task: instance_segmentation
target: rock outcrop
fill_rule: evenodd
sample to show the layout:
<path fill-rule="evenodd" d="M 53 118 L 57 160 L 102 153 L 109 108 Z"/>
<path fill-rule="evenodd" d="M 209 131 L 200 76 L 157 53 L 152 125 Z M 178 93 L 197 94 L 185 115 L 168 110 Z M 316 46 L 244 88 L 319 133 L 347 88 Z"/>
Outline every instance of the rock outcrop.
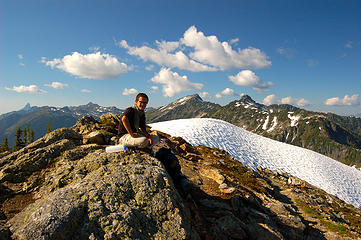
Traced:
<path fill-rule="evenodd" d="M 192 182 L 190 192 L 184 192 L 181 187 L 175 184 L 162 163 L 149 152 L 130 148 L 124 153 L 108 153 L 104 151 L 106 144 L 114 144 L 116 139 L 114 127 L 118 118 L 110 114 L 98 121 L 90 117 L 83 117 L 71 128 L 58 129 L 20 150 L 2 157 L 0 163 L 0 239 L 354 239 L 361 238 L 360 209 L 355 208 L 299 179 L 284 173 L 261 169 L 257 171 L 247 168 L 223 151 L 202 146 L 192 146 L 180 138 L 168 136 L 160 132 L 161 140 L 154 150 L 164 147 L 172 149 L 181 164 L 183 174 Z"/>

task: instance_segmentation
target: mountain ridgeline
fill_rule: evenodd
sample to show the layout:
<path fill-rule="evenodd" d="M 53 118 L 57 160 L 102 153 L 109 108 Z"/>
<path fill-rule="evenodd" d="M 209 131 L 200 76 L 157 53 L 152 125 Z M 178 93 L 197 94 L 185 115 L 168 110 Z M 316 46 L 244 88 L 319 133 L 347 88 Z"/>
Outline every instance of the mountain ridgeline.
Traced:
<path fill-rule="evenodd" d="M 309 149 L 325 155 L 349 165 L 355 165 L 361 168 L 361 118 L 340 116 L 329 113 L 312 112 L 286 104 L 265 106 L 254 101 L 250 96 L 246 95 L 242 96 L 240 100 L 233 101 L 224 106 L 204 101 L 197 94 L 185 97 L 160 108 L 147 112 L 147 118 L 149 122 L 155 122 L 178 119 L 204 117 L 220 119 L 260 135 L 276 140 Z"/>
<path fill-rule="evenodd" d="M 14 144 L 15 133 L 18 128 L 24 129 L 28 125 L 34 130 L 35 136 L 34 135 L 35 140 L 43 136 L 47 131 L 48 122 L 52 130 L 59 128 L 68 127 L 73 126 L 79 118 L 85 115 L 94 117 L 98 119 L 102 114 L 111 113 L 119 114 L 124 111 L 114 107 L 103 107 L 91 102 L 85 105 L 74 106 L 59 108 L 46 106 L 42 107 L 31 106 L 28 104 L 22 109 L 18 111 L 15 111 L 0 115 L 0 141 L 6 137 L 7 137 L 10 145 Z"/>

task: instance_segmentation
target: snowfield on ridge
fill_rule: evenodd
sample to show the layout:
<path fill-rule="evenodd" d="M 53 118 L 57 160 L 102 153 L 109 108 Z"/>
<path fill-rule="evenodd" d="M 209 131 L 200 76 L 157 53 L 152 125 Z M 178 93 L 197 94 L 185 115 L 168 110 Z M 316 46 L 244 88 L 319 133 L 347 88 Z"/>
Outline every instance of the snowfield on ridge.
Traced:
<path fill-rule="evenodd" d="M 192 145 L 203 145 L 217 148 L 225 150 L 239 161 L 245 165 L 255 169 L 259 166 L 263 168 L 285 172 L 304 180 L 313 185 L 331 194 L 335 195 L 346 202 L 352 204 L 357 207 L 361 207 L 361 171 L 355 169 L 323 155 L 310 150 L 280 142 L 254 134 L 227 122 L 221 120 L 206 118 L 195 118 L 191 119 L 186 119 L 174 120 L 149 124 L 153 130 L 158 130 L 174 136 L 179 136 L 183 138 Z"/>

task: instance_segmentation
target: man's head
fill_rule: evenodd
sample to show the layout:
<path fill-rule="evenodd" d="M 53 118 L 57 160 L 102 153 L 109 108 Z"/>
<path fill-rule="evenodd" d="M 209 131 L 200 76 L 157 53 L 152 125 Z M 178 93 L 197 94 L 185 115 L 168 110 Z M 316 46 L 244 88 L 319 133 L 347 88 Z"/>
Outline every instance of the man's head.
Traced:
<path fill-rule="evenodd" d="M 143 111 L 146 107 L 148 103 L 149 98 L 148 97 L 145 93 L 138 93 L 136 97 L 135 102 L 139 110 Z"/>

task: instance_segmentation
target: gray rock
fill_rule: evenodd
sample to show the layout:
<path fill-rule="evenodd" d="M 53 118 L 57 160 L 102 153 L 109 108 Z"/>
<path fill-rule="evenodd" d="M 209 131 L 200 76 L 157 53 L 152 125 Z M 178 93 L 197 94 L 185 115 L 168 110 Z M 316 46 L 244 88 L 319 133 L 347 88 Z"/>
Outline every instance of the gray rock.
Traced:
<path fill-rule="evenodd" d="M 166 172 L 156 159 L 149 157 L 144 158 L 140 164 L 126 157 L 122 158 L 102 152 L 98 154 L 98 158 L 106 159 L 105 164 L 92 172 L 79 182 L 75 182 L 57 190 L 30 205 L 10 220 L 8 224 L 15 239 L 81 239 L 93 237 L 97 239 L 109 239 L 113 238 L 120 239 L 128 238 L 133 239 L 183 239 L 190 238 L 190 225 L 184 221 L 185 211 L 180 198 Z M 119 161 L 125 161 L 127 165 L 121 165 Z"/>

